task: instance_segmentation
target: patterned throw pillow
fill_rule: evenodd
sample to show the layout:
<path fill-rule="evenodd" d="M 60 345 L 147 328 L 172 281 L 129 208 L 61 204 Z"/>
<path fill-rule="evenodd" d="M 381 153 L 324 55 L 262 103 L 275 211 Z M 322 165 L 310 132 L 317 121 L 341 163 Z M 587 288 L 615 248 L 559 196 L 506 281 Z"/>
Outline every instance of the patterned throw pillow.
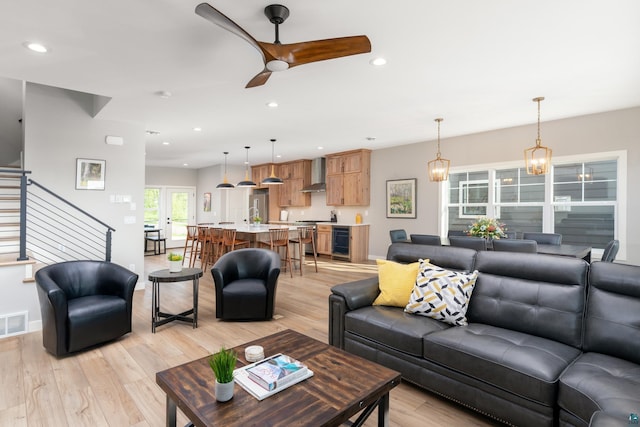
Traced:
<path fill-rule="evenodd" d="M 477 270 L 472 273 L 465 273 L 450 271 L 431 264 L 420 259 L 420 267 L 414 288 L 411 294 L 409 302 L 405 308 L 406 312 L 433 318 L 454 325 L 462 326 L 467 325 L 466 313 L 469 301 L 477 279 Z"/>

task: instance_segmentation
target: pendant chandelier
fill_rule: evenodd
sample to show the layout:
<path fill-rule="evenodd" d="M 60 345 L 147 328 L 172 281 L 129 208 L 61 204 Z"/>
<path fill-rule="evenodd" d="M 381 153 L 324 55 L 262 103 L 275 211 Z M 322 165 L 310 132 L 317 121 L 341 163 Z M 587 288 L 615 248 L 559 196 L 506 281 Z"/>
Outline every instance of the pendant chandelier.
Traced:
<path fill-rule="evenodd" d="M 275 175 L 274 151 L 274 144 L 276 140 L 277 139 L 271 139 L 272 147 L 272 158 L 271 175 L 263 180 L 260 184 L 267 185 L 278 185 L 283 184 L 283 180 Z"/>
<path fill-rule="evenodd" d="M 255 187 L 258 185 L 250 179 L 249 170 L 249 151 L 250 147 L 249 146 L 245 146 L 246 151 L 245 172 L 245 176 L 244 180 L 239 182 L 236 187 L 241 187 L 250 188 Z"/>
<path fill-rule="evenodd" d="M 541 145 L 540 130 L 540 103 L 545 97 L 538 97 L 533 99 L 534 102 L 537 102 L 538 106 L 537 133 L 536 146 L 529 148 L 524 151 L 527 174 L 531 175 L 542 175 L 549 172 L 551 163 L 552 151 L 550 148 Z"/>
<path fill-rule="evenodd" d="M 225 157 L 224 178 L 223 182 L 217 185 L 216 188 L 221 189 L 231 189 L 235 188 L 233 184 L 229 183 L 227 177 L 227 158 L 228 152 L 224 152 Z"/>
<path fill-rule="evenodd" d="M 447 159 L 441 158 L 440 147 L 440 123 L 445 119 L 441 118 L 436 118 L 435 120 L 438 124 L 437 147 L 437 158 L 428 162 L 428 173 L 430 181 L 437 182 L 446 181 L 448 177 L 450 161 Z"/>

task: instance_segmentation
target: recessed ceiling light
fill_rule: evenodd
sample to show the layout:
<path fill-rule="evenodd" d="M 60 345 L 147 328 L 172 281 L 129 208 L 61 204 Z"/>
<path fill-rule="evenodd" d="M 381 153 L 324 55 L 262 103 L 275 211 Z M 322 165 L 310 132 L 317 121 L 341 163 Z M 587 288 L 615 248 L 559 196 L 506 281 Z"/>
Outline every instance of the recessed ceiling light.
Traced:
<path fill-rule="evenodd" d="M 166 146 L 170 145 L 170 142 L 166 141 L 163 141 L 162 144 Z"/>
<path fill-rule="evenodd" d="M 198 127 L 194 127 L 193 130 L 194 131 L 198 132 L 202 131 L 202 128 Z"/>
<path fill-rule="evenodd" d="M 164 99 L 167 99 L 171 97 L 172 95 L 172 93 L 168 91 L 159 91 L 155 93 L 157 94 L 156 95 Z"/>
<path fill-rule="evenodd" d="M 269 108 L 276 108 L 278 107 L 278 103 L 274 101 L 271 101 L 266 104 Z"/>
<path fill-rule="evenodd" d="M 371 141 L 372 142 L 376 140 L 376 137 L 373 137 L 369 136 L 371 137 L 366 137 L 367 142 L 368 141 Z"/>
<path fill-rule="evenodd" d="M 189 163 L 184 163 L 183 166 L 185 166 L 185 167 L 190 165 L 187 164 Z"/>
<path fill-rule="evenodd" d="M 23 45 L 30 50 L 39 53 L 46 53 L 50 50 L 47 47 L 39 43 L 35 42 L 24 42 Z"/>
<path fill-rule="evenodd" d="M 281 158 L 282 156 L 283 155 L 279 154 L 275 156 L 278 158 Z"/>
<path fill-rule="evenodd" d="M 370 64 L 374 66 L 382 66 L 386 64 L 387 63 L 386 59 L 382 58 L 383 57 L 380 57 L 370 60 Z"/>
<path fill-rule="evenodd" d="M 322 150 L 325 148 L 322 146 L 318 146 L 317 148 L 318 150 Z"/>
<path fill-rule="evenodd" d="M 146 134 L 152 136 L 161 134 L 159 133 L 161 132 L 150 130 L 146 130 L 145 132 Z"/>

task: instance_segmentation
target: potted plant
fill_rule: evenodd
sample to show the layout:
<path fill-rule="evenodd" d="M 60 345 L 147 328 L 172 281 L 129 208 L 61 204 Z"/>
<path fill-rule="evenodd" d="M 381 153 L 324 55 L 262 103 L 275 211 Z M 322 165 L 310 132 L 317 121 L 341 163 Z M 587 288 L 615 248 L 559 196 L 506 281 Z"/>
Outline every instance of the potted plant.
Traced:
<path fill-rule="evenodd" d="M 254 216 L 253 218 L 253 222 L 255 225 L 259 225 L 261 223 L 262 219 L 260 216 Z"/>
<path fill-rule="evenodd" d="M 216 400 L 223 402 L 230 400 L 233 396 L 234 392 L 234 381 L 233 372 L 236 366 L 237 354 L 235 351 L 227 349 L 223 346 L 218 353 L 212 354 L 208 360 L 216 379 L 215 386 L 215 392 Z"/>
<path fill-rule="evenodd" d="M 169 261 L 170 266 L 169 267 L 169 271 L 172 272 L 181 272 L 182 268 L 183 257 L 182 255 L 178 253 L 170 252 L 167 257 Z"/>

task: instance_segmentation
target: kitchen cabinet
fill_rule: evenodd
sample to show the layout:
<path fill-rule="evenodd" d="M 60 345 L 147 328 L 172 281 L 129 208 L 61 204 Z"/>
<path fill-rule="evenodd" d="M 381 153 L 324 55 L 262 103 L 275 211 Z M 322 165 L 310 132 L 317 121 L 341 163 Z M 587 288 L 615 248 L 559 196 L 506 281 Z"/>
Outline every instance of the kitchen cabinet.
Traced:
<path fill-rule="evenodd" d="M 370 161 L 371 151 L 366 149 L 331 154 L 326 156 L 326 168 L 327 172 L 326 181 L 326 204 L 330 206 L 369 206 L 370 202 Z"/>
<path fill-rule="evenodd" d="M 263 180 L 271 175 L 272 163 L 264 164 L 256 165 L 251 167 L 252 173 L 252 180 L 257 184 L 257 188 L 269 188 L 269 186 L 261 185 L 261 183 Z M 277 172 L 277 164 L 276 167 L 276 174 Z"/>
<path fill-rule="evenodd" d="M 317 232 L 316 249 L 318 254 L 331 256 L 332 252 L 332 225 L 319 224 L 315 227 L 317 227 Z"/>
<path fill-rule="evenodd" d="M 332 259 L 340 259 L 352 262 L 364 262 L 368 261 L 369 236 L 369 230 L 370 226 L 368 224 L 354 225 L 332 224 L 318 224 L 316 245 L 318 254 L 331 256 Z"/>
<path fill-rule="evenodd" d="M 311 197 L 310 193 L 304 193 L 300 190 L 311 184 L 311 160 L 298 160 L 279 164 L 278 175 L 283 181 L 283 184 L 280 186 L 278 199 L 280 207 L 298 207 L 311 206 Z"/>

